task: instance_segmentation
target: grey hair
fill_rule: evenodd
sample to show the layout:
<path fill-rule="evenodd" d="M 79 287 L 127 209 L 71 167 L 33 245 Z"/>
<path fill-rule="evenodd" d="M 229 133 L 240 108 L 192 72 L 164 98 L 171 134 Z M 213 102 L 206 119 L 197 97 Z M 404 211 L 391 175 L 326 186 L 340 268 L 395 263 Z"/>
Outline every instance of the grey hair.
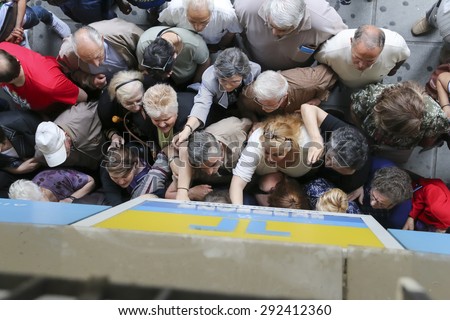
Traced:
<path fill-rule="evenodd" d="M 362 168 L 368 159 L 369 149 L 368 143 L 366 138 L 360 131 L 353 127 L 349 126 L 345 126 L 333 131 L 331 135 L 330 141 L 327 145 L 327 154 L 332 155 L 334 159 L 340 166 L 358 170 Z"/>
<path fill-rule="evenodd" d="M 123 105 L 125 101 L 128 101 L 134 98 L 134 94 L 139 90 L 144 94 L 144 87 L 143 85 L 144 77 L 142 73 L 138 71 L 134 70 L 124 70 L 116 73 L 112 78 L 108 86 L 108 93 L 111 100 L 116 98 L 119 103 Z M 132 81 L 124 85 L 121 84 L 134 79 L 138 79 L 136 81 Z M 118 88 L 116 87 L 121 86 Z"/>
<path fill-rule="evenodd" d="M 275 99 L 279 100 L 287 94 L 289 86 L 287 80 L 279 73 L 271 70 L 267 70 L 260 74 L 253 83 L 252 87 L 254 92 L 255 98 L 260 101 L 270 100 Z"/>
<path fill-rule="evenodd" d="M 207 6 L 209 11 L 212 13 L 212 12 L 214 8 L 214 4 L 213 0 L 184 0 L 183 3 L 183 7 L 184 7 L 186 11 L 190 8 L 190 9 L 195 10 L 201 9 Z"/>
<path fill-rule="evenodd" d="M 190 136 L 188 140 L 188 152 L 189 160 L 190 164 L 194 167 L 199 167 L 209 159 L 209 157 L 216 157 L 221 156 L 222 150 L 219 141 L 212 134 L 205 131 L 195 131 Z"/>
<path fill-rule="evenodd" d="M 145 93 L 143 99 L 143 107 L 148 116 L 152 118 L 157 118 L 163 115 L 171 115 L 178 114 L 178 105 L 177 94 L 175 90 L 169 85 L 165 84 L 156 84 L 148 89 Z"/>
<path fill-rule="evenodd" d="M 88 25 L 85 25 L 76 30 L 70 37 L 70 40 L 75 53 L 78 57 L 77 51 L 78 53 L 77 47 L 78 49 L 78 46 L 81 41 L 85 41 L 88 39 L 90 40 L 98 46 L 104 47 L 103 46 L 103 38 L 101 34 L 94 28 Z"/>
<path fill-rule="evenodd" d="M 218 78 L 229 78 L 235 75 L 239 75 L 244 79 L 250 74 L 251 70 L 249 60 L 246 54 L 238 48 L 227 48 L 220 53 L 215 61 L 214 66 L 215 73 Z"/>
<path fill-rule="evenodd" d="M 412 185 L 410 176 L 403 170 L 397 167 L 386 167 L 377 170 L 371 183 L 371 188 L 376 190 L 383 195 L 391 200 L 392 204 L 395 205 L 403 201 L 411 198 L 413 193 Z"/>
<path fill-rule="evenodd" d="M 281 29 L 297 28 L 300 24 L 304 17 L 306 9 L 306 5 L 304 0 L 267 0 L 263 5 L 263 11 L 266 21 L 270 18 L 271 22 L 277 27 Z"/>
<path fill-rule="evenodd" d="M 9 198 L 14 199 L 24 200 L 41 201 L 45 201 L 44 196 L 39 186 L 35 183 L 29 180 L 19 179 L 10 185 L 9 190 Z"/>
<path fill-rule="evenodd" d="M 385 40 L 385 35 L 384 31 L 377 27 L 372 25 L 362 25 L 356 29 L 353 39 L 353 45 L 361 42 L 369 49 L 381 48 L 382 49 L 384 48 Z"/>

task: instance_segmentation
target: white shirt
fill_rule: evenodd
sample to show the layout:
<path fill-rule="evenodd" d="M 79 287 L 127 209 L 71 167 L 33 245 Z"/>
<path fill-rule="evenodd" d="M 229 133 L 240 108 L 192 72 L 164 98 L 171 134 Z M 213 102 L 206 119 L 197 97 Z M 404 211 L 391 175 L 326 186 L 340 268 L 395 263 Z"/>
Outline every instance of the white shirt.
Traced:
<path fill-rule="evenodd" d="M 233 175 L 239 176 L 243 180 L 248 183 L 251 181 L 252 177 L 255 172 L 259 175 L 264 175 L 280 171 L 291 177 L 299 177 L 304 175 L 310 171 L 311 167 L 306 165 L 306 161 L 308 150 L 307 145 L 311 140 L 304 126 L 302 126 L 298 142 L 300 147 L 300 162 L 293 167 L 282 168 L 275 165 L 277 164 L 269 164 L 265 161 L 264 152 L 264 148 L 260 140 L 263 133 L 263 129 L 259 128 L 253 132 L 248 141 L 247 145 L 242 153 L 236 166 L 233 170 Z"/>
<path fill-rule="evenodd" d="M 331 67 L 345 85 L 351 88 L 363 87 L 368 84 L 380 82 L 394 67 L 399 62 L 407 59 L 410 55 L 410 51 L 403 37 L 396 32 L 385 29 L 381 29 L 385 34 L 385 45 L 380 55 L 375 63 L 369 68 L 363 71 L 358 70 L 352 65 L 351 50 L 351 43 L 350 39 L 354 37 L 355 29 L 348 29 L 340 32 L 324 43 L 321 49 L 315 56 L 316 60 Z"/>
<path fill-rule="evenodd" d="M 219 43 L 223 36 L 227 33 L 240 33 L 243 29 L 239 23 L 235 12 L 230 0 L 213 0 L 214 6 L 210 20 L 208 24 L 203 31 L 202 31 L 197 34 L 201 35 L 207 44 L 215 44 Z M 186 11 L 183 0 L 173 0 L 167 4 L 169 5 L 160 14 L 158 19 L 161 23 L 187 29 L 195 32 L 192 26 L 189 22 L 186 16 Z"/>

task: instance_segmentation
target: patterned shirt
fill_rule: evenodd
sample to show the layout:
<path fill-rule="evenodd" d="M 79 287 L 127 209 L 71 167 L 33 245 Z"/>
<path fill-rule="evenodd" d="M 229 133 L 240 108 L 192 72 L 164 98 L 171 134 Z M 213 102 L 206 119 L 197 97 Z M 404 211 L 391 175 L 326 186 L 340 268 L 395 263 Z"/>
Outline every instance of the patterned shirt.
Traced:
<path fill-rule="evenodd" d="M 374 115 L 374 108 L 378 101 L 378 98 L 384 89 L 394 86 L 394 84 L 372 84 L 363 89 L 351 95 L 352 103 L 351 110 L 360 123 L 361 127 L 368 136 L 373 140 L 376 145 L 386 145 L 402 149 L 410 149 L 415 147 L 425 138 L 437 137 L 444 133 L 448 133 L 450 129 L 449 120 L 437 102 L 427 95 L 424 96 L 425 105 L 424 112 L 419 134 L 415 136 L 401 137 L 397 137 L 377 127 Z"/>

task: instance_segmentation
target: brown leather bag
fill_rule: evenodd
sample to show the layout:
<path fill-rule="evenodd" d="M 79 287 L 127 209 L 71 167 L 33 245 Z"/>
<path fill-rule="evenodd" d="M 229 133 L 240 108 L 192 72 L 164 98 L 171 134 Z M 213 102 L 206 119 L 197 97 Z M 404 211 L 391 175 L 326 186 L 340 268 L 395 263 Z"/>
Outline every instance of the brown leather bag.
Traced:
<path fill-rule="evenodd" d="M 450 72 L 450 63 L 446 63 L 440 65 L 435 69 L 431 75 L 429 80 L 426 84 L 425 87 L 426 91 L 433 99 L 438 100 L 437 88 L 436 85 L 437 79 L 440 74 L 444 72 Z"/>
<path fill-rule="evenodd" d="M 9 6 L 2 25 L 0 29 L 0 42 L 2 42 L 10 35 L 14 28 L 16 23 L 18 7 L 16 1 L 13 1 L 10 6 Z"/>

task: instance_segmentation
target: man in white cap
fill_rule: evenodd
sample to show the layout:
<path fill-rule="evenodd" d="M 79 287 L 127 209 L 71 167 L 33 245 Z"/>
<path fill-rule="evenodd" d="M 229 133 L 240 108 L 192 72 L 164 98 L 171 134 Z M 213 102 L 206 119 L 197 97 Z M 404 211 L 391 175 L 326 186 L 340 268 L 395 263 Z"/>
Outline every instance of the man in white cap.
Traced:
<path fill-rule="evenodd" d="M 42 154 L 49 167 L 64 166 L 72 166 L 83 167 L 92 170 L 96 170 L 102 158 L 102 147 L 105 142 L 101 129 L 101 123 L 96 112 L 97 106 L 97 102 L 90 102 L 86 103 L 80 103 L 65 111 L 52 122 L 42 122 L 38 127 L 36 132 L 35 139 L 37 150 L 36 157 L 42 159 Z"/>

